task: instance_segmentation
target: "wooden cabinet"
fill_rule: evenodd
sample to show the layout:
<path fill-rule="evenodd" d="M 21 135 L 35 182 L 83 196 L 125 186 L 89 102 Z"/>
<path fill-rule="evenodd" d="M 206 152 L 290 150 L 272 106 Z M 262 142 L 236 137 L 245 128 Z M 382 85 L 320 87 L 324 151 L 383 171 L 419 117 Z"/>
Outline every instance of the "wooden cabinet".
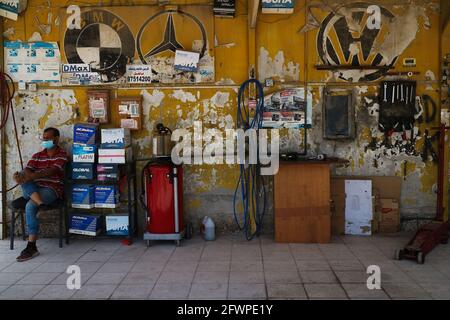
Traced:
<path fill-rule="evenodd" d="M 276 242 L 304 243 L 329 243 L 331 239 L 330 185 L 330 163 L 311 162 L 286 162 L 280 164 L 280 169 L 274 180 L 275 236 Z"/>

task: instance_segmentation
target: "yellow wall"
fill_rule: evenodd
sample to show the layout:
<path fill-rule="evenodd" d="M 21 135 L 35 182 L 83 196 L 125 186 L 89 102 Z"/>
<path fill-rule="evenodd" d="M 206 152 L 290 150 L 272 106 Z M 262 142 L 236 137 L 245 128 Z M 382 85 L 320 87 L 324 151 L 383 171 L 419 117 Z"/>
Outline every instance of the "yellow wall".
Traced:
<path fill-rule="evenodd" d="M 412 157 L 384 155 L 384 149 L 371 153 L 364 150 L 370 140 L 370 128 L 379 140 L 383 135 L 376 130 L 376 121 L 369 117 L 365 97 L 375 100 L 378 90 L 378 82 L 351 83 L 333 79 L 328 71 L 317 71 L 315 65 L 320 64 L 316 42 L 318 29 L 310 30 L 306 35 L 298 31 L 305 25 L 305 0 L 296 1 L 295 13 L 291 15 L 259 15 L 256 30 L 256 48 L 249 48 L 248 38 L 247 1 L 237 1 L 236 19 L 214 18 L 214 32 L 219 46 L 214 51 L 216 80 L 218 84 L 184 87 L 165 86 L 136 88 L 127 90 L 111 87 L 112 95 L 144 95 L 145 130 L 134 135 L 136 152 L 139 157 L 149 156 L 151 152 L 150 138 L 155 122 L 161 120 L 170 128 L 189 127 L 189 120 L 204 120 L 209 126 L 222 128 L 226 122 L 234 124 L 237 86 L 248 78 L 248 59 L 250 50 L 256 50 L 258 75 L 267 74 L 267 66 L 275 62 L 281 55 L 284 59 L 285 72 L 273 75 L 277 85 L 266 92 L 270 92 L 288 86 L 303 86 L 306 79 L 314 95 L 314 125 L 310 147 L 312 153 L 321 153 L 348 158 L 352 162 L 349 167 L 336 169 L 334 173 L 345 175 L 394 175 L 403 176 L 401 162 L 406 159 L 410 164 L 408 174 L 403 184 L 402 211 L 405 216 L 432 216 L 434 212 L 435 196 L 432 190 L 436 182 L 437 166 L 431 162 L 423 163 L 419 156 Z M 72 123 L 87 120 L 86 87 L 70 88 L 53 88 L 25 95 L 16 99 L 18 117 L 26 129 L 22 138 L 26 159 L 36 150 L 33 143 L 38 132 L 50 125 L 58 125 L 66 136 L 65 147 L 69 146 Z M 401 64 L 403 57 L 416 57 L 418 65 L 414 70 L 421 73 L 412 78 L 418 81 L 419 94 L 428 94 L 438 101 L 439 82 L 427 79 L 426 74 L 429 70 L 439 77 L 439 15 L 436 10 L 437 0 L 423 2 L 407 10 L 393 1 L 370 1 L 375 4 L 382 4 L 396 16 L 401 17 L 409 13 L 416 18 L 412 24 L 419 27 L 417 33 L 398 59 L 394 72 L 405 71 Z M 232 225 L 232 197 L 238 173 L 237 166 L 186 166 L 186 211 L 196 225 L 201 216 L 211 214 L 218 220 L 220 225 Z M 356 141 L 335 143 L 322 140 L 321 115 L 322 87 L 333 84 L 353 88 L 357 94 L 358 104 L 356 108 L 358 123 L 357 137 Z M 13 26 L 15 32 L 11 39 L 27 40 L 37 29 L 34 16 L 45 22 L 50 9 L 55 19 L 67 0 L 53 0 L 51 9 L 46 7 L 47 1 L 31 0 L 27 12 L 17 22 L 5 21 L 5 30 Z M 14 143 L 10 137 L 8 150 L 9 158 L 7 173 L 10 179 L 17 167 L 17 156 Z M 299 146 L 302 142 L 299 134 L 283 132 L 283 146 Z M 61 41 L 62 20 L 59 27 L 53 23 L 51 34 L 42 36 L 44 41 Z M 316 7 L 310 11 L 321 22 L 331 12 L 323 7 Z M 182 96 L 189 95 L 191 101 L 184 102 L 179 98 L 172 96 L 181 90 Z M 123 19 L 132 21 L 134 13 L 131 6 Z M 422 134 L 426 127 L 437 126 L 439 119 L 433 123 L 420 125 Z M 376 169 L 373 165 L 375 158 L 384 163 Z M 124 1 L 110 1 L 108 5 L 123 5 Z M 179 4 L 200 3 L 186 0 L 175 2 Z M 408 35 L 410 25 L 406 25 L 404 32 L 403 36 Z M 225 105 L 219 102 L 223 96 L 228 97 Z M 89 1 L 91 5 L 104 3 L 101 1 Z M 134 1 L 133 4 L 144 4 L 149 1 Z M 299 68 L 298 78 L 292 69 Z M 417 145 L 417 150 L 421 150 L 421 140 Z"/>

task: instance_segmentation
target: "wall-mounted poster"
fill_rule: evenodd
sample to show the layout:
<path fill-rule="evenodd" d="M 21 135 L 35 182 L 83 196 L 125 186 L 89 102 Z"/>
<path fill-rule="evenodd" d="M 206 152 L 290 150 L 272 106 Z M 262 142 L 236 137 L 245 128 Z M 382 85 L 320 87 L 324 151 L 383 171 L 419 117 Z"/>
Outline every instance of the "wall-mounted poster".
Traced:
<path fill-rule="evenodd" d="M 127 83 L 127 65 L 148 65 L 151 70 L 151 83 L 209 83 L 215 81 L 214 66 L 214 19 L 211 6 L 195 6 L 179 6 L 173 9 L 164 9 L 158 6 L 129 6 L 93 8 L 81 8 L 81 29 L 68 28 L 62 33 L 64 48 L 64 58 L 68 64 L 90 64 L 92 72 L 100 73 L 102 83 Z M 195 52 L 199 55 L 198 67 L 196 71 L 177 70 L 174 66 L 175 55 L 177 50 Z M 61 21 L 67 21 L 68 14 L 63 8 L 60 14 Z M 148 81 L 140 81 L 134 82 L 134 78 L 130 78 L 131 83 L 148 83 Z"/>
<path fill-rule="evenodd" d="M 61 78 L 60 68 L 61 62 L 61 58 L 59 48 L 57 42 L 25 42 L 16 41 L 12 42 L 5 42 L 4 46 L 5 68 L 6 72 L 10 75 L 14 82 L 22 81 L 26 83 L 39 82 L 60 82 Z"/>
<path fill-rule="evenodd" d="M 191 72 L 196 72 L 198 69 L 199 53 L 195 52 L 181 51 L 183 50 L 177 50 L 175 55 L 174 66 L 175 70 Z"/>
<path fill-rule="evenodd" d="M 304 88 L 296 88 L 294 89 L 288 89 L 265 96 L 263 119 L 263 127 L 268 128 L 304 128 L 306 123 L 309 128 L 312 124 L 312 93 L 308 92 L 306 100 L 304 94 Z"/>

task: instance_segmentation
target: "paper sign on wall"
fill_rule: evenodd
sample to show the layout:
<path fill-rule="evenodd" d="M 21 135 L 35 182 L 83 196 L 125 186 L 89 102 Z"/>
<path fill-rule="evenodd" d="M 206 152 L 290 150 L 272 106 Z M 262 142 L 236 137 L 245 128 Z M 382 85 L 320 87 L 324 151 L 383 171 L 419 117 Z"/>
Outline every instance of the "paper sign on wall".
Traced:
<path fill-rule="evenodd" d="M 174 69 L 176 70 L 188 72 L 197 72 L 200 55 L 199 53 L 195 52 L 191 52 L 187 51 L 177 50 L 175 56 L 174 65 Z"/>
<path fill-rule="evenodd" d="M 60 68 L 61 58 L 59 48 L 57 42 L 22 42 L 17 41 L 13 42 L 4 42 L 5 70 L 12 78 L 14 82 L 23 81 L 27 83 L 34 82 L 60 82 L 61 78 Z"/>
<path fill-rule="evenodd" d="M 62 80 L 63 84 L 68 85 L 78 85 L 83 84 L 81 85 L 100 84 L 101 82 L 101 75 L 97 72 L 92 72 L 90 64 L 62 64 Z"/>
<path fill-rule="evenodd" d="M 153 76 L 151 66 L 142 64 L 143 65 L 127 65 L 126 70 L 126 79 L 127 83 L 136 84 L 148 84 L 152 82 L 152 80 Z"/>

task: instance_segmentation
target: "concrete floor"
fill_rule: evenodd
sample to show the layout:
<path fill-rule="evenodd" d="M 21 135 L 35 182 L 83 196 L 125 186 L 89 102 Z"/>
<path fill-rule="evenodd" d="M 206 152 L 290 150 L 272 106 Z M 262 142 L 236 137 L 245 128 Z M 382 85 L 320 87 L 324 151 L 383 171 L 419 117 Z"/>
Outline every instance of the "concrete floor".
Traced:
<path fill-rule="evenodd" d="M 418 265 L 412 261 L 396 261 L 392 258 L 394 249 L 402 247 L 410 238 L 411 234 L 400 234 L 393 236 L 377 236 L 369 238 L 347 237 L 335 238 L 331 244 L 320 245 L 288 244 L 277 244 L 268 235 L 249 243 L 243 240 L 241 235 L 222 237 L 216 241 L 207 243 L 199 238 L 186 241 L 177 249 L 173 243 L 156 243 L 148 249 L 143 241 L 139 241 L 128 247 L 123 245 L 117 240 L 97 240 L 79 239 L 60 250 L 56 239 L 42 239 L 38 244 L 41 255 L 30 261 L 22 263 L 15 262 L 15 258 L 23 248 L 25 242 L 17 241 L 15 251 L 9 251 L 9 241 L 0 241 L 0 299 L 450 299 L 450 246 L 440 246 L 428 256 L 425 265 Z M 368 290 L 366 284 L 367 278 L 366 269 L 367 265 L 379 265 L 382 275 L 382 290 Z M 69 265 L 78 265 L 81 269 L 81 290 L 68 290 L 65 284 L 68 276 L 65 272 Z"/>

